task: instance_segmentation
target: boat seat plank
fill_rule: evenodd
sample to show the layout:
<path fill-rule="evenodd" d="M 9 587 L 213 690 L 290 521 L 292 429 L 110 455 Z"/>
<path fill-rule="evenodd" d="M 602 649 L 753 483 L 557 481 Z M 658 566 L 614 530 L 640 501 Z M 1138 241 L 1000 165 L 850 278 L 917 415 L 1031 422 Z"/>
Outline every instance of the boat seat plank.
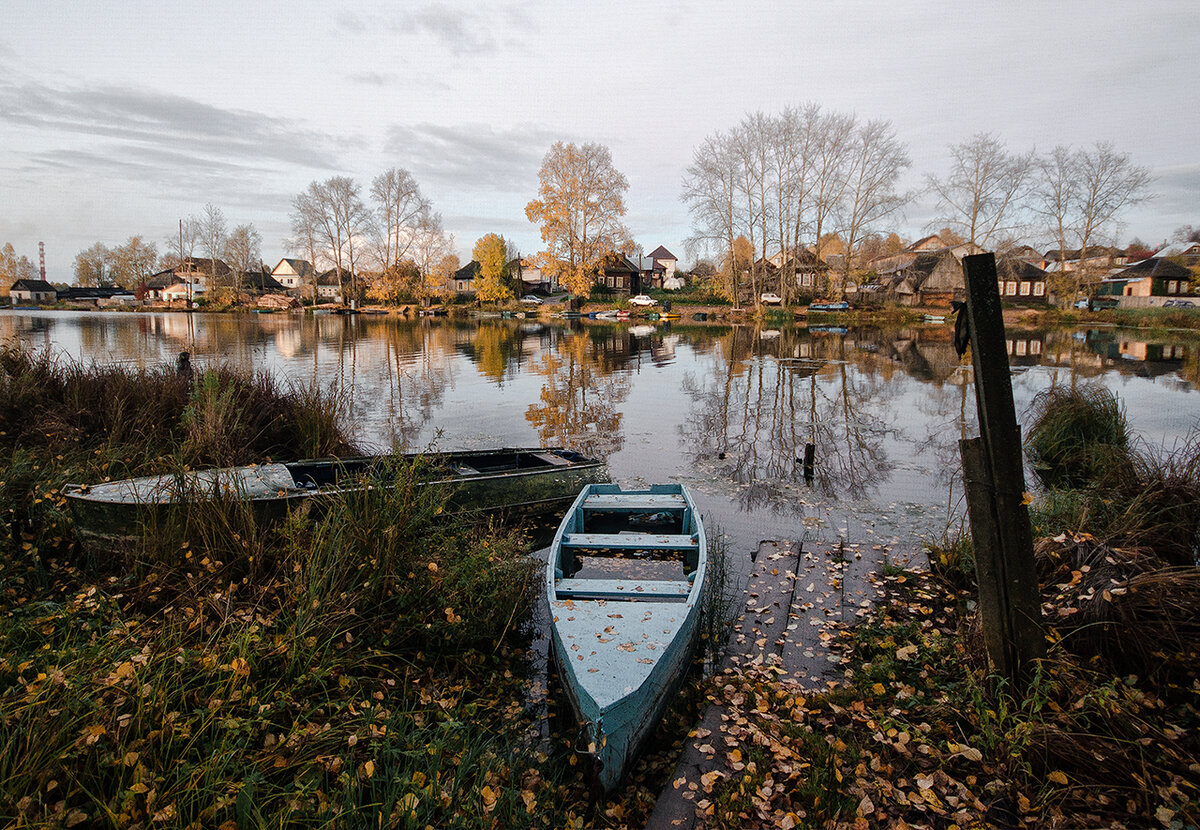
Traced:
<path fill-rule="evenodd" d="M 692 585 L 687 581 L 575 579 L 560 579 L 555 582 L 555 593 L 559 598 L 621 600 L 640 600 L 687 599 Z"/>
<path fill-rule="evenodd" d="M 687 505 L 684 498 L 677 494 L 598 494 L 585 497 L 583 504 L 584 510 L 624 510 L 653 512 L 670 509 L 684 509 Z"/>
<path fill-rule="evenodd" d="M 607 534 L 603 533 L 572 533 L 563 536 L 561 544 L 563 548 L 582 549 L 639 550 L 686 550 L 698 547 L 697 537 L 690 535 L 635 533 Z"/>
<path fill-rule="evenodd" d="M 546 463 L 557 466 L 567 466 L 570 462 L 558 455 L 551 453 L 534 453 L 532 456 Z"/>

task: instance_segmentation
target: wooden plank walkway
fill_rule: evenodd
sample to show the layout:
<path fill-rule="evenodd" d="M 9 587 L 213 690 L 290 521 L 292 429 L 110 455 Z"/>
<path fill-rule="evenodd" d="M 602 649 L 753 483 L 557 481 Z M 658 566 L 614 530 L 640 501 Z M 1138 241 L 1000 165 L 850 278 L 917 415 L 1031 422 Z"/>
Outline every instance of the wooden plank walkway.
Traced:
<path fill-rule="evenodd" d="M 781 679 L 789 679 L 808 689 L 824 688 L 841 675 L 841 658 L 827 648 L 833 625 L 852 620 L 869 599 L 865 588 L 845 594 L 845 576 L 856 555 L 853 550 L 804 551 L 801 543 L 771 540 L 760 542 L 753 566 L 747 578 L 734 631 L 717 672 L 758 664 L 774 666 Z M 713 746 L 719 743 L 725 710 L 713 704 L 707 708 L 685 747 L 674 774 L 661 794 L 646 827 L 655 830 L 691 829 L 699 826 L 694 803 L 700 799 L 700 776 L 718 767 Z"/>

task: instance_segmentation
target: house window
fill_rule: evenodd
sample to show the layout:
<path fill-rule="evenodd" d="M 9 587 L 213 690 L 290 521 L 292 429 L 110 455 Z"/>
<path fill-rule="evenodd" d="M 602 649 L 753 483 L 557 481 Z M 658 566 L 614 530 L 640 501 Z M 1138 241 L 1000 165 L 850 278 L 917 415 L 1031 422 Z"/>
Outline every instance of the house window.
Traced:
<path fill-rule="evenodd" d="M 1020 296 L 1029 296 L 1031 291 L 1031 284 L 1028 282 L 1021 282 L 1020 287 Z"/>
<path fill-rule="evenodd" d="M 1009 281 L 1006 285 L 1006 294 L 1009 296 L 1015 296 L 1017 292 L 1017 285 L 1016 281 Z"/>
<path fill-rule="evenodd" d="M 1040 355 L 1042 350 L 1042 345 L 1041 341 L 1035 341 L 1030 341 L 1029 346 L 1029 353 L 1032 355 Z"/>
<path fill-rule="evenodd" d="M 1005 292 L 1005 282 L 1001 278 L 998 282 L 998 293 L 1003 296 Z"/>
<path fill-rule="evenodd" d="M 1167 294 L 1173 294 L 1178 293 L 1178 281 L 1172 280 L 1167 283 Z"/>
<path fill-rule="evenodd" d="M 1037 282 L 1033 284 L 1033 296 L 1040 297 L 1045 295 L 1045 282 Z"/>
<path fill-rule="evenodd" d="M 1022 340 L 1016 341 L 1016 356 L 1024 356 L 1027 354 L 1028 346 L 1028 341 Z"/>

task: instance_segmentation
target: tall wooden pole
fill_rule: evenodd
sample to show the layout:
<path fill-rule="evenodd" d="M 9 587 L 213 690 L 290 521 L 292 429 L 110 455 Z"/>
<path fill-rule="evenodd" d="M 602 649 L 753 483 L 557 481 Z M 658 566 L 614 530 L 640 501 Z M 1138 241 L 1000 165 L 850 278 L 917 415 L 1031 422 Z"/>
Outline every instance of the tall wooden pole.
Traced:
<path fill-rule="evenodd" d="M 976 555 L 976 569 L 985 642 L 995 670 L 1016 682 L 1025 678 L 1033 662 L 1046 654 L 1022 459 L 1020 429 L 1017 423 L 994 254 L 986 253 L 963 258 L 966 293 L 966 307 L 981 437 L 960 442 L 967 486 L 968 512 Z"/>

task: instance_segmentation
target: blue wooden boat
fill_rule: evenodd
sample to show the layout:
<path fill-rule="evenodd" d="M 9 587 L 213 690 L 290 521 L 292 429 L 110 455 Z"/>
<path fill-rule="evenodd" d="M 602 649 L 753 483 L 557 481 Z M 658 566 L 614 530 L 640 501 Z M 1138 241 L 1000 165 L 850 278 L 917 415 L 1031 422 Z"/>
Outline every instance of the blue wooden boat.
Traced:
<path fill-rule="evenodd" d="M 627 490 L 613 484 L 590 484 L 582 489 L 556 532 L 547 566 L 546 588 L 552 622 L 553 647 L 558 673 L 582 727 L 575 750 L 591 757 L 594 782 L 607 793 L 616 788 L 644 740 L 650 735 L 685 674 L 698 639 L 701 598 L 707 563 L 707 541 L 699 514 L 685 486 L 674 484 Z"/>
<path fill-rule="evenodd" d="M 843 301 L 841 302 L 813 302 L 807 308 L 807 312 L 811 313 L 815 312 L 824 313 L 828 313 L 845 312 L 850 310 L 850 306 L 848 302 Z"/>

